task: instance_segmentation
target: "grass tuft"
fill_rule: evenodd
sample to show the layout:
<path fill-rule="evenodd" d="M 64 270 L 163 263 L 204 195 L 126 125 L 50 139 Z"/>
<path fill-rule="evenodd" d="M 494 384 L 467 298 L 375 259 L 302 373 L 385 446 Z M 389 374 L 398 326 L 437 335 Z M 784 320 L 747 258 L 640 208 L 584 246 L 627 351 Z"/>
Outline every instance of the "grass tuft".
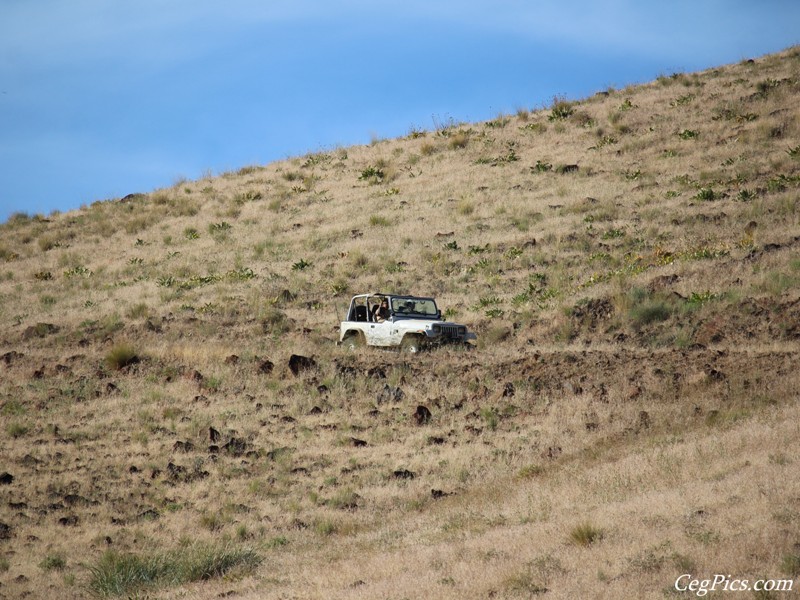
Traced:
<path fill-rule="evenodd" d="M 138 362 L 140 359 L 135 349 L 130 344 L 125 343 L 117 345 L 110 350 L 105 359 L 106 364 L 113 370 L 120 370 Z"/>
<path fill-rule="evenodd" d="M 106 551 L 96 564 L 89 567 L 90 577 L 88 588 L 91 593 L 100 597 L 130 595 L 141 590 L 182 584 L 226 576 L 233 572 L 245 573 L 251 571 L 262 562 L 261 557 L 252 549 L 195 544 L 195 545 L 164 553 L 144 554 L 139 555 Z"/>
<path fill-rule="evenodd" d="M 570 532 L 570 540 L 574 543 L 581 546 L 587 547 L 602 540 L 604 536 L 604 531 L 601 529 L 587 522 L 586 522 L 574 527 Z"/>

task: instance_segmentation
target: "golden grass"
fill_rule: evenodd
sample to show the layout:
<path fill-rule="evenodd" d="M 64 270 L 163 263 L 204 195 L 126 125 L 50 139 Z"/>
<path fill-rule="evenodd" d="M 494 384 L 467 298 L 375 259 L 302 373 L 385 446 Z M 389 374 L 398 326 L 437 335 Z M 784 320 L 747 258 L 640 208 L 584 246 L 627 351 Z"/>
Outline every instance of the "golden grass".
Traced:
<path fill-rule="evenodd" d="M 262 562 L 252 572 L 173 586 L 162 581 L 146 592 L 158 598 L 304 598 L 669 597 L 677 575 L 796 578 L 798 522 L 796 467 L 800 286 L 797 232 L 800 164 L 789 150 L 800 145 L 797 106 L 800 66 L 795 48 L 754 61 L 659 81 L 480 123 L 451 125 L 397 139 L 301 156 L 45 217 L 17 216 L 0 229 L 0 420 L 3 424 L 2 466 L 14 479 L 1 487 L 0 597 L 88 597 L 92 571 L 109 549 L 123 556 L 166 556 L 183 546 L 253 550 Z M 394 291 L 435 295 L 448 314 L 479 332 L 477 350 L 444 349 L 413 357 L 366 348 L 350 355 L 335 346 L 339 320 L 352 293 Z M 295 377 L 287 367 L 291 354 L 310 356 L 317 365 Z M 421 403 L 432 411 L 431 423 L 418 426 L 411 415 Z M 401 402 L 382 401 L 385 385 L 403 389 Z M 120 366 L 125 343 L 140 360 Z"/>

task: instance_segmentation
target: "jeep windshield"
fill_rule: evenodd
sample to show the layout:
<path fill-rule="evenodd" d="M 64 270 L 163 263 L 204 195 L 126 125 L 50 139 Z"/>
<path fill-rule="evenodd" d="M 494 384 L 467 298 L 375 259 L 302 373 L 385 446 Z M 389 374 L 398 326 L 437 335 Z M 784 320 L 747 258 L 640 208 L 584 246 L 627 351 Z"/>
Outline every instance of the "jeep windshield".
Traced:
<path fill-rule="evenodd" d="M 395 316 L 402 317 L 438 319 L 440 315 L 435 302 L 432 298 L 402 297 L 391 297 L 391 306 L 392 312 Z"/>

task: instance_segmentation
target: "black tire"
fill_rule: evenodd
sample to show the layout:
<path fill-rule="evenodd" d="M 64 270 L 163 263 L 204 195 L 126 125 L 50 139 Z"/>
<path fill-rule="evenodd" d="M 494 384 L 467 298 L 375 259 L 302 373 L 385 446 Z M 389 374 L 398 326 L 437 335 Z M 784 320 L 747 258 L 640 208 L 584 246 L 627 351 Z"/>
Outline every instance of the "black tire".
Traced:
<path fill-rule="evenodd" d="M 422 348 L 422 340 L 420 336 L 416 335 L 407 335 L 403 337 L 401 344 L 401 351 L 404 353 L 415 354 L 419 352 Z"/>
<path fill-rule="evenodd" d="M 353 352 L 360 348 L 364 346 L 364 341 L 362 335 L 357 333 L 353 333 L 346 336 L 342 344 L 345 349 L 351 352 Z"/>

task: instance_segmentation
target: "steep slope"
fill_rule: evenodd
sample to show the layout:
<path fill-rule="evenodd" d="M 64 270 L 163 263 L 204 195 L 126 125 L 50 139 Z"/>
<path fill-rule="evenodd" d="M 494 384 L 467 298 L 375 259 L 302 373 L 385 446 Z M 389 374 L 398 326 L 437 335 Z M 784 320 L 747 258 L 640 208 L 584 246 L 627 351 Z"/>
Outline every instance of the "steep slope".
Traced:
<path fill-rule="evenodd" d="M 161 564 L 184 560 L 171 576 L 154 574 L 148 592 L 156 597 L 521 597 L 662 597 L 680 575 L 797 578 L 800 500 L 796 471 L 799 318 L 800 49 L 695 74 L 676 74 L 642 86 L 602 92 L 580 102 L 556 98 L 551 106 L 474 124 L 453 123 L 365 146 L 333 149 L 43 217 L 18 215 L 0 228 L 0 412 L 3 421 L 0 550 L 0 596 L 83 596 L 138 589 L 120 580 L 132 557 Z M 413 357 L 368 350 L 350 355 L 335 347 L 337 325 L 350 295 L 372 289 L 434 295 L 449 314 L 479 331 L 476 351 L 443 349 Z M 314 366 L 295 373 L 287 367 L 292 354 L 311 357 Z M 430 422 L 412 418 L 418 404 L 431 409 Z M 214 568 L 186 568 L 193 559 Z"/>

